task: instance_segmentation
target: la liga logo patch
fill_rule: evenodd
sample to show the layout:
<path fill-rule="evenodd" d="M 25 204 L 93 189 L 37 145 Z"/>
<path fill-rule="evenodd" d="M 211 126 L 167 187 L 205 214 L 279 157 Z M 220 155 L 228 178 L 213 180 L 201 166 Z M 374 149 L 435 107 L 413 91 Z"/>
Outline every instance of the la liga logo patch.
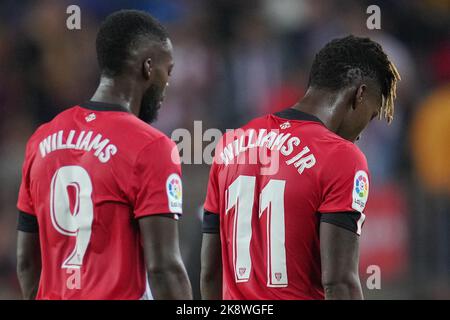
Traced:
<path fill-rule="evenodd" d="M 182 196 L 182 189 L 180 181 L 176 178 L 174 177 L 169 181 L 168 186 L 168 190 L 171 197 L 177 200 L 180 200 Z"/>
<path fill-rule="evenodd" d="M 368 195 L 368 179 L 363 175 L 359 175 L 355 182 L 355 186 L 358 196 L 362 198 L 366 196 L 367 193 Z"/>
<path fill-rule="evenodd" d="M 169 210 L 173 213 L 182 213 L 182 183 L 181 179 L 179 175 L 175 173 L 172 173 L 168 178 L 166 184 L 166 189 L 168 198 Z"/>
<path fill-rule="evenodd" d="M 352 208 L 362 213 L 366 205 L 368 197 L 369 191 L 369 180 L 368 176 L 366 172 L 362 170 L 356 172 L 354 179 L 354 182 L 352 195 L 353 199 L 352 204 Z"/>

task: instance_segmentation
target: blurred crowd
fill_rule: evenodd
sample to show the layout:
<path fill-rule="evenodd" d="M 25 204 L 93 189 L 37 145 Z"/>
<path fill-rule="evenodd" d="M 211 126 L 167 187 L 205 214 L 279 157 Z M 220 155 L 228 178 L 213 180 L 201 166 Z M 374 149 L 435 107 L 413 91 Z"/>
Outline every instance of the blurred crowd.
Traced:
<path fill-rule="evenodd" d="M 99 24 L 105 16 L 116 10 L 130 8 L 146 10 L 159 19 L 168 28 L 174 47 L 175 66 L 165 102 L 155 126 L 169 135 L 177 127 L 193 131 L 194 120 L 202 120 L 203 129 L 216 128 L 223 130 L 240 126 L 251 118 L 288 107 L 302 96 L 306 88 L 310 66 L 315 53 L 330 39 L 350 34 L 369 37 L 379 42 L 397 66 L 402 77 L 398 87 L 395 116 L 392 125 L 375 120 L 364 133 L 358 144 L 367 156 L 372 176 L 371 194 L 365 227 L 361 241 L 361 277 L 364 288 L 367 277 L 366 267 L 373 264 L 380 267 L 382 279 L 380 290 L 365 290 L 366 298 L 450 298 L 450 0 L 337 1 L 321 0 L 103 0 L 38 0 L 1 0 L 0 5 L 0 219 L 0 299 L 20 298 L 15 272 L 16 202 L 25 143 L 36 127 L 66 108 L 89 99 L 98 83 L 98 69 L 95 56 L 95 37 Z M 208 165 L 183 165 L 185 215 L 181 223 L 182 251 L 197 298 L 198 291 L 201 212 L 208 174 Z M 66 25 L 66 7 L 75 3 L 81 8 L 81 30 L 67 30 Z M 375 3 L 381 8 L 381 30 L 370 30 L 366 27 L 367 7 Z"/>

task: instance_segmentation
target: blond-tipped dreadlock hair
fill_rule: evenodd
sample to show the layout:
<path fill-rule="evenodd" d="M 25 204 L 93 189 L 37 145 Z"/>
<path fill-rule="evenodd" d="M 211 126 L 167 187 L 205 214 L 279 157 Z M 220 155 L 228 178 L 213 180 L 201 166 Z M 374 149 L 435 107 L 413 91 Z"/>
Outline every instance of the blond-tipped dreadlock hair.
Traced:
<path fill-rule="evenodd" d="M 394 100 L 396 96 L 397 83 L 401 78 L 396 66 L 391 62 L 386 54 L 378 43 L 368 38 L 355 37 L 351 35 L 346 37 L 333 40 L 327 44 L 316 55 L 311 69 L 309 81 L 309 86 L 321 88 L 338 89 L 343 88 L 352 83 L 356 77 L 362 77 L 373 78 L 380 84 L 382 97 L 382 103 L 379 115 L 380 119 L 384 117 L 389 124 L 393 120 L 394 114 Z"/>
<path fill-rule="evenodd" d="M 391 74 L 391 78 L 388 90 L 387 96 L 382 95 L 382 102 L 381 111 L 379 114 L 379 119 L 381 120 L 383 116 L 387 120 L 388 124 L 392 122 L 394 115 L 394 101 L 396 97 L 397 83 L 401 78 L 399 73 L 396 67 L 392 62 L 388 60 L 389 62 L 389 69 Z"/>

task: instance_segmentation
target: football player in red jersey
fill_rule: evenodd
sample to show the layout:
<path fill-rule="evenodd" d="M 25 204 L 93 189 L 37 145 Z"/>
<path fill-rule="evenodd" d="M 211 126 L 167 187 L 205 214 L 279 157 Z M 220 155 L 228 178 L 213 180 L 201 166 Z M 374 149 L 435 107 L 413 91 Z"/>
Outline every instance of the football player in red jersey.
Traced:
<path fill-rule="evenodd" d="M 160 107 L 173 65 L 171 42 L 163 26 L 148 13 L 132 10 L 123 10 L 112 14 L 103 22 L 97 35 L 96 46 L 101 75 L 100 84 L 91 100 L 68 109 L 37 129 L 27 144 L 18 202 L 19 216 L 18 228 L 17 271 L 24 298 L 52 299 L 192 299 L 192 289 L 180 254 L 177 219 L 182 212 L 181 168 L 177 150 L 173 142 L 161 132 L 149 125 Z"/>
<path fill-rule="evenodd" d="M 225 134 L 215 149 L 215 159 L 211 168 L 204 210 L 201 281 L 202 298 L 208 299 L 363 299 L 358 272 L 359 245 L 358 241 L 364 219 L 364 210 L 368 198 L 370 177 L 365 157 L 354 142 L 372 119 L 385 117 L 389 123 L 393 117 L 393 103 L 399 74 L 379 45 L 367 38 L 350 36 L 329 42 L 316 56 L 312 66 L 308 89 L 304 97 L 292 108 L 252 120 L 242 128 Z"/>

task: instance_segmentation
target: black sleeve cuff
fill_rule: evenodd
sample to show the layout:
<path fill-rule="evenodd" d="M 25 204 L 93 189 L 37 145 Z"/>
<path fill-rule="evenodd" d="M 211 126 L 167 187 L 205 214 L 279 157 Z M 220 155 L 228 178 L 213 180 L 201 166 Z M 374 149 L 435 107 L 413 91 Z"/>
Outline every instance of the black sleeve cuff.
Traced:
<path fill-rule="evenodd" d="M 202 230 L 203 233 L 219 233 L 220 231 L 220 216 L 219 214 L 211 213 L 213 212 L 204 211 Z"/>
<path fill-rule="evenodd" d="M 361 218 L 361 212 L 341 212 L 321 214 L 320 221 L 321 222 L 329 223 L 348 230 L 355 233 L 359 235 L 361 233 L 358 229 L 358 223 Z"/>
<path fill-rule="evenodd" d="M 37 218 L 34 215 L 20 211 L 19 210 L 18 221 L 17 230 L 20 231 L 30 233 L 38 233 L 39 231 L 39 227 Z"/>

